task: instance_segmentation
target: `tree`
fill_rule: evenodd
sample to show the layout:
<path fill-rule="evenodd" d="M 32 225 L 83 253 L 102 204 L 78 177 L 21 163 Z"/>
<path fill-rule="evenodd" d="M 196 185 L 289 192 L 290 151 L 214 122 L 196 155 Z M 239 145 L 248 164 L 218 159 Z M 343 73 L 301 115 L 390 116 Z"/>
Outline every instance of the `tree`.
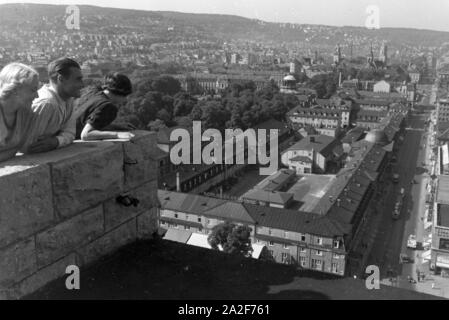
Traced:
<path fill-rule="evenodd" d="M 212 128 L 222 131 L 225 127 L 225 123 L 229 120 L 230 116 L 229 111 L 224 109 L 220 103 L 215 101 L 207 101 L 202 109 L 202 115 L 201 120 L 203 123 L 204 128 Z"/>
<path fill-rule="evenodd" d="M 151 84 L 152 90 L 160 92 L 164 94 L 173 95 L 181 91 L 181 86 L 178 80 L 174 79 L 173 77 L 167 76 L 161 76 L 151 82 Z"/>
<path fill-rule="evenodd" d="M 150 122 L 147 127 L 150 131 L 156 131 L 156 132 L 160 130 L 160 129 L 167 128 L 167 127 L 164 122 L 165 121 L 159 120 L 161 119 L 157 119 L 155 120 Z"/>
<path fill-rule="evenodd" d="M 223 252 L 231 254 L 241 255 L 246 257 L 250 257 L 253 250 L 251 244 L 251 238 L 250 240 L 252 229 L 245 225 L 243 226 L 234 224 L 229 222 L 226 222 L 221 224 L 217 225 L 213 228 L 211 233 L 208 237 L 208 241 L 211 246 L 214 250 L 219 250 L 220 246 L 222 248 Z"/>
<path fill-rule="evenodd" d="M 197 100 L 193 98 L 190 94 L 181 92 L 179 92 L 172 98 L 174 99 L 173 103 L 174 109 L 173 113 L 175 117 L 187 116 L 191 113 L 193 108 L 196 104 Z"/>

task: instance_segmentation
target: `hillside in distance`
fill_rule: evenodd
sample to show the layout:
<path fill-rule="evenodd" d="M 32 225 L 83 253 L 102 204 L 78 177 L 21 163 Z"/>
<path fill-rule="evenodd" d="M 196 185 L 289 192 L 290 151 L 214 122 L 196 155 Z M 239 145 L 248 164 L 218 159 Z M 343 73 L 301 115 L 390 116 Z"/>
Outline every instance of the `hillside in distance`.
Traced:
<path fill-rule="evenodd" d="M 308 25 L 285 23 L 270 23 L 259 20 L 230 15 L 182 13 L 178 12 L 148 11 L 108 8 L 81 5 L 80 9 L 81 23 L 81 32 L 96 33 L 143 33 L 159 42 L 167 42 L 184 40 L 188 41 L 192 39 L 226 41 L 239 39 L 253 41 L 278 42 L 293 42 L 306 41 L 312 44 L 334 45 L 338 43 L 342 43 L 374 41 L 378 42 L 383 41 L 401 46 L 439 47 L 442 43 L 449 42 L 449 32 L 425 30 L 393 28 L 384 28 L 377 30 L 371 30 L 361 27 L 338 27 L 319 25 Z M 65 27 L 66 6 L 60 5 L 28 4 L 2 4 L 0 8 L 0 31 L 53 31 L 60 33 L 69 32 Z"/>

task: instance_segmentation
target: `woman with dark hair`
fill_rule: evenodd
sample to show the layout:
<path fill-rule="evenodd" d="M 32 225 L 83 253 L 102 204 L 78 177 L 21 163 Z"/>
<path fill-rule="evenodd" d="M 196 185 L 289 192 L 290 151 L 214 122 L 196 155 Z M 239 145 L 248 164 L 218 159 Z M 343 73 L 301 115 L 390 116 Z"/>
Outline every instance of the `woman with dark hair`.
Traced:
<path fill-rule="evenodd" d="M 29 131 L 32 119 L 32 110 L 31 108 L 33 100 L 38 97 L 37 93 L 39 82 L 39 76 L 35 69 L 20 63 L 11 63 L 4 67 L 0 73 L 0 162 L 13 157 L 22 146 Z"/>
<path fill-rule="evenodd" d="M 113 131 L 106 131 L 110 125 L 115 119 L 117 115 L 119 107 L 127 102 L 127 98 L 132 92 L 132 84 L 128 77 L 119 73 L 111 73 L 106 76 L 102 87 L 92 87 L 86 88 L 78 102 L 75 113 L 77 117 L 76 135 L 77 139 L 88 140 L 119 139 L 130 139 L 134 136 L 131 132 Z"/>

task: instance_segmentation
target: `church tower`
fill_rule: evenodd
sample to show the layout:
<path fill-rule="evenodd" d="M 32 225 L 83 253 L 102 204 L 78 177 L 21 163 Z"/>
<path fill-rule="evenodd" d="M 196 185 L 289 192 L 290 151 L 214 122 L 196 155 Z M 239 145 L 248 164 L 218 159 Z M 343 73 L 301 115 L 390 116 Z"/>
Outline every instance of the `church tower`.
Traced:
<path fill-rule="evenodd" d="M 333 61 L 335 65 L 339 65 L 341 61 L 341 48 L 339 43 L 335 48 L 334 54 L 333 57 Z"/>
<path fill-rule="evenodd" d="M 379 61 L 383 62 L 384 66 L 388 65 L 387 64 L 387 57 L 388 51 L 387 53 L 388 48 L 384 41 L 383 43 L 380 50 L 379 57 Z"/>

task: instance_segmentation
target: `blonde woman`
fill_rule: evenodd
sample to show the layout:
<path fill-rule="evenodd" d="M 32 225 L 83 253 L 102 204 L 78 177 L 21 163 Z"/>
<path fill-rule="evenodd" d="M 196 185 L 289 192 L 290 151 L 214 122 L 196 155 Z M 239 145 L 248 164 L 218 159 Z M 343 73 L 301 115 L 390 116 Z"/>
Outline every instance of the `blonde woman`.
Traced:
<path fill-rule="evenodd" d="M 0 72 L 0 161 L 6 160 L 15 156 L 16 152 L 20 149 L 29 131 L 32 119 L 32 113 L 31 106 L 34 99 L 38 97 L 39 76 L 35 69 L 20 63 L 11 63 L 4 67 Z"/>

